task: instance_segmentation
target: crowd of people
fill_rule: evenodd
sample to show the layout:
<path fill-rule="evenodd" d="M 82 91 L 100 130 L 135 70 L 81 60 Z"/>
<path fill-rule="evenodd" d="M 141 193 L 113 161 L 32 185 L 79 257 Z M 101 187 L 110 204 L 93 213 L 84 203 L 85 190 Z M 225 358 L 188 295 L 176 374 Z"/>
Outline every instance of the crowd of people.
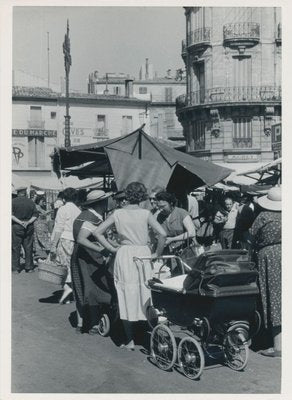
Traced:
<path fill-rule="evenodd" d="M 219 249 L 244 249 L 248 251 L 250 259 L 254 261 L 259 274 L 260 306 L 266 330 L 270 332 L 273 340 L 272 346 L 260 353 L 265 356 L 281 358 L 281 186 L 272 187 L 267 195 L 261 196 L 256 192 L 241 193 L 236 198 L 229 193 L 216 199 L 206 195 L 202 201 L 189 193 L 181 208 L 175 195 L 162 188 L 155 188 L 149 193 L 141 182 L 132 182 L 122 191 L 113 193 L 95 189 L 85 193 L 69 187 L 60 193 L 52 208 L 47 211 L 44 196 L 32 196 L 28 199 L 26 188 L 20 188 L 16 196 L 12 201 L 12 271 L 16 274 L 20 272 L 20 261 L 22 250 L 24 254 L 26 272 L 33 272 L 37 261 L 48 257 L 58 265 L 66 267 L 67 273 L 59 303 L 66 304 L 73 298 L 76 306 L 77 322 L 76 333 L 98 334 L 98 315 L 100 304 L 109 304 L 123 323 L 125 339 L 121 347 L 131 351 L 135 349 L 134 336 L 134 322 L 146 320 L 146 310 L 151 301 L 150 291 L 145 285 L 145 281 L 151 278 L 152 270 L 146 262 L 143 268 L 138 268 L 134 261 L 134 257 L 147 257 L 155 259 L 163 254 L 178 254 L 191 243 L 195 247 L 204 247 L 204 251 Z M 53 221 L 51 227 L 48 220 Z"/>

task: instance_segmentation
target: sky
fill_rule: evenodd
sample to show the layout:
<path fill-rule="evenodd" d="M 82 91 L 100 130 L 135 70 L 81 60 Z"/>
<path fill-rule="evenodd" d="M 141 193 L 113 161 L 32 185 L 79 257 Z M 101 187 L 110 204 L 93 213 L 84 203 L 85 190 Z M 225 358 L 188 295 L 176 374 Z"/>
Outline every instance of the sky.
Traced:
<path fill-rule="evenodd" d="M 140 66 L 145 63 L 145 58 L 149 58 L 159 76 L 165 76 L 167 69 L 175 70 L 184 66 L 181 56 L 181 42 L 185 36 L 185 22 L 184 9 L 180 7 L 119 7 L 115 6 L 107 7 L 46 7 L 42 6 L 36 7 L 27 6 L 13 8 L 13 69 L 18 70 L 47 79 L 48 75 L 47 36 L 49 31 L 50 63 L 50 81 L 58 84 L 61 77 L 65 75 L 62 45 L 66 31 L 67 17 L 70 24 L 70 32 L 72 64 L 70 72 L 70 88 L 87 92 L 87 81 L 89 73 L 98 70 L 102 76 L 107 72 L 123 72 L 138 78 Z"/>

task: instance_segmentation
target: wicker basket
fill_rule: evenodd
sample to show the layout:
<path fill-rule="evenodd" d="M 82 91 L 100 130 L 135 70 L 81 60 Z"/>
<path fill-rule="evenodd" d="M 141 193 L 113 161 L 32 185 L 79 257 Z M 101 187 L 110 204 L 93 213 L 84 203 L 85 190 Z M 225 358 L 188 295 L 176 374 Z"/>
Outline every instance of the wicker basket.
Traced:
<path fill-rule="evenodd" d="M 48 259 L 47 260 L 39 261 L 38 264 L 38 276 L 41 280 L 55 284 L 59 285 L 63 285 L 67 276 L 68 271 L 66 267 L 58 266 L 53 262 Z"/>

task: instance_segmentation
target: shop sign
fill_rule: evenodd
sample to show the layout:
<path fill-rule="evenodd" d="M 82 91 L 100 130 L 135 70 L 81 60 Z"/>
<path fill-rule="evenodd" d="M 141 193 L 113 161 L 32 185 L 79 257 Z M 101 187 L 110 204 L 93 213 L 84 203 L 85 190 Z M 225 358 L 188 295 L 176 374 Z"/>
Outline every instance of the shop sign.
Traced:
<path fill-rule="evenodd" d="M 34 129 L 12 129 L 12 136 L 15 137 L 57 137 L 57 130 L 52 130 Z"/>
<path fill-rule="evenodd" d="M 227 156 L 227 162 L 231 162 L 250 161 L 258 161 L 258 155 L 256 154 L 232 154 Z"/>
<path fill-rule="evenodd" d="M 272 143 L 272 151 L 281 151 L 281 142 L 275 142 L 277 143 Z"/>
<path fill-rule="evenodd" d="M 272 127 L 272 144 L 277 143 L 281 143 L 281 123 L 277 123 L 279 124 L 274 124 Z"/>
<path fill-rule="evenodd" d="M 274 124 L 272 127 L 272 138 L 271 136 L 272 151 L 281 151 L 281 147 L 282 141 L 281 142 L 282 137 L 281 132 L 281 123 L 277 123 L 279 124 Z"/>

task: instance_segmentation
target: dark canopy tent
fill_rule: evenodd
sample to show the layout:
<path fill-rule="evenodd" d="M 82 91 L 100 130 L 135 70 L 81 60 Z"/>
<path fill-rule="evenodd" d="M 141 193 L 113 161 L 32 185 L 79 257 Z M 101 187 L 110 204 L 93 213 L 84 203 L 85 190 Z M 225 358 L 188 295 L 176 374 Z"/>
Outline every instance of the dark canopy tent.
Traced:
<path fill-rule="evenodd" d="M 77 176 L 81 179 L 89 177 L 105 176 L 105 174 L 113 174 L 119 190 L 123 189 L 127 184 L 133 181 L 142 181 L 149 190 L 157 186 L 165 187 L 179 195 L 202 185 L 212 185 L 227 177 L 233 171 L 176 150 L 147 135 L 140 127 L 139 129 L 125 136 L 92 144 L 63 148 L 56 148 L 53 157 L 54 171 L 59 175 L 61 170 L 65 170 L 67 174 Z"/>

